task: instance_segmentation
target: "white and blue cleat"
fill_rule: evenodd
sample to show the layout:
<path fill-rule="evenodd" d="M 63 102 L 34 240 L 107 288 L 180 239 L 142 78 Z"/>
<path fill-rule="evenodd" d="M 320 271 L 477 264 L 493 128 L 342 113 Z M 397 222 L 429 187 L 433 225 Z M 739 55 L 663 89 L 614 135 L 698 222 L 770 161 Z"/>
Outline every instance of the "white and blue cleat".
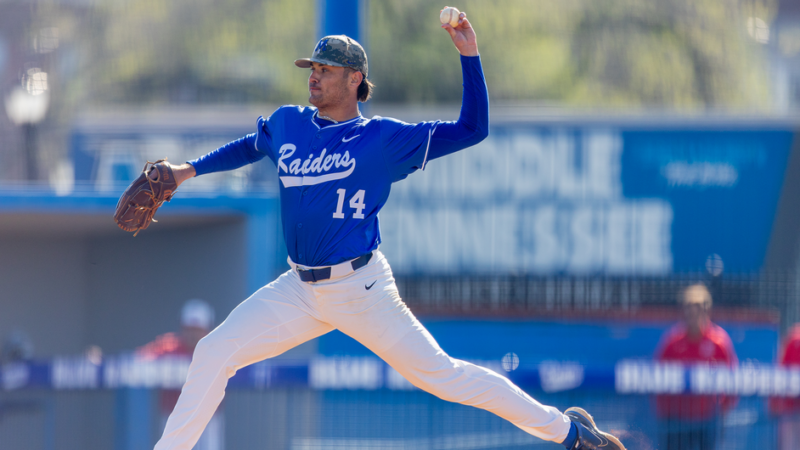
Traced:
<path fill-rule="evenodd" d="M 565 411 L 565 415 L 576 425 L 578 435 L 575 443 L 570 450 L 627 450 L 617 437 L 598 429 L 591 415 L 581 408 L 577 407 L 571 407 Z"/>

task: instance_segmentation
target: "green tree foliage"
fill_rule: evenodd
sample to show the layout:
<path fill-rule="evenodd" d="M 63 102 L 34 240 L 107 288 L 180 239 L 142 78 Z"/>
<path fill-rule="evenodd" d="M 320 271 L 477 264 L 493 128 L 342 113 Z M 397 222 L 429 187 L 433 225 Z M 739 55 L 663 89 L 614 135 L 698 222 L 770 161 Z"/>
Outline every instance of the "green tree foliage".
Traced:
<path fill-rule="evenodd" d="M 760 17 L 768 22 L 775 7 L 772 1 L 726 0 L 560 0 L 556 2 L 545 0 L 462 0 L 460 6 L 475 26 L 492 100 L 504 102 L 549 102 L 583 108 L 625 107 L 688 110 L 697 109 L 768 108 L 770 103 L 766 51 L 747 34 L 747 17 Z M 378 101 L 432 103 L 458 100 L 461 86 L 455 82 L 459 69 L 451 44 L 436 20 L 440 6 L 425 0 L 405 0 L 401 2 L 371 2 L 370 46 L 374 78 L 379 87 L 376 97 Z"/>
<path fill-rule="evenodd" d="M 581 108 L 647 108 L 667 110 L 768 109 L 770 102 L 766 49 L 747 34 L 747 18 L 756 16 L 770 23 L 776 0 L 463 0 L 456 6 L 467 12 L 476 29 L 492 101 L 548 103 Z M 54 22 L 69 30 L 79 62 L 66 67 L 78 66 L 69 76 L 60 76 L 78 100 L 94 104 L 247 103 L 305 103 L 307 95 L 306 75 L 291 63 L 295 58 L 309 55 L 317 38 L 315 0 L 121 0 L 95 3 L 89 9 L 59 10 L 57 6 L 42 6 L 41 23 Z M 372 80 L 377 86 L 375 102 L 430 104 L 458 102 L 461 92 L 459 59 L 445 31 L 439 28 L 438 11 L 444 5 L 426 0 L 368 1 L 367 42 Z"/>
<path fill-rule="evenodd" d="M 93 103 L 121 102 L 139 104 L 182 103 L 254 103 L 300 101 L 308 94 L 305 74 L 291 63 L 299 56 L 308 54 L 313 46 L 316 34 L 314 0 L 266 1 L 242 0 L 129 0 L 118 2 L 99 2 L 92 12 L 93 21 L 80 17 L 89 25 L 80 36 L 85 46 L 92 48 L 83 55 L 89 63 L 83 76 L 89 80 L 87 94 Z"/>

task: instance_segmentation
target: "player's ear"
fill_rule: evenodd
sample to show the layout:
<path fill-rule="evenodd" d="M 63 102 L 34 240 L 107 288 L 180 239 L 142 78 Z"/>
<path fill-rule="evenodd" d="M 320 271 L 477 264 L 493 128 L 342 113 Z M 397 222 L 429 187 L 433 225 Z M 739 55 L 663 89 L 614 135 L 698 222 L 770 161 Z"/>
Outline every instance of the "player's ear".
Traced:
<path fill-rule="evenodd" d="M 355 70 L 351 73 L 350 80 L 350 85 L 356 87 L 356 88 L 361 84 L 363 77 L 363 73 L 357 70 Z"/>

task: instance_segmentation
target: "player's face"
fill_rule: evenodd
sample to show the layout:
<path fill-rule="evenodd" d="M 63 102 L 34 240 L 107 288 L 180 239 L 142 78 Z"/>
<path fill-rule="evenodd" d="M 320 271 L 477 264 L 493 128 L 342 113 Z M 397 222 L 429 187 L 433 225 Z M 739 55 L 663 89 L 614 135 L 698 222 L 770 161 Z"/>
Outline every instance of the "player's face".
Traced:
<path fill-rule="evenodd" d="M 312 63 L 311 71 L 308 82 L 309 86 L 309 102 L 313 105 L 322 110 L 338 105 L 346 101 L 351 95 L 348 88 L 348 79 L 345 68 L 332 66 L 316 63 Z"/>
<path fill-rule="evenodd" d="M 686 302 L 683 306 L 684 317 L 688 327 L 692 330 L 701 330 L 705 325 L 709 319 L 709 307 L 707 303 L 703 302 Z"/>

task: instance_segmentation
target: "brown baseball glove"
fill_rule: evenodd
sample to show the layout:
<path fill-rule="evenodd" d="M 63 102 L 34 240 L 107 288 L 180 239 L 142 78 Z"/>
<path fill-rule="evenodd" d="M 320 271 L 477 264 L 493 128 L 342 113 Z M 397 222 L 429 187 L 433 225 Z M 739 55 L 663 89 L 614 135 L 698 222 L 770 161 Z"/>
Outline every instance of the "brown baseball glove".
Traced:
<path fill-rule="evenodd" d="M 151 222 L 157 222 L 153 218 L 158 208 L 166 201 L 170 201 L 178 186 L 170 166 L 162 159 L 152 163 L 148 161 L 144 166 L 142 173 L 135 179 L 122 195 L 116 207 L 114 219 L 118 226 L 125 231 L 134 232 L 134 237 L 140 231 L 147 228 Z M 150 174 L 155 170 L 156 179 L 151 179 Z"/>

